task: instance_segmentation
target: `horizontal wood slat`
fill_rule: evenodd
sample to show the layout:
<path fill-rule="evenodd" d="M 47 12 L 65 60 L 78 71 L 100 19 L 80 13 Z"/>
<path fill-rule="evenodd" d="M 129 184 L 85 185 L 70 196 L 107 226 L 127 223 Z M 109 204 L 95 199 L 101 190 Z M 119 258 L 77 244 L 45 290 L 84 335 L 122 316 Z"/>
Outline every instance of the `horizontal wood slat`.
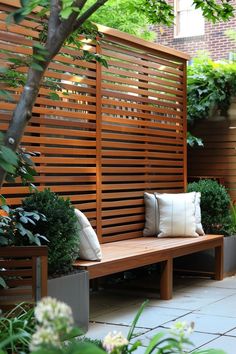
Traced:
<path fill-rule="evenodd" d="M 80 51 L 71 44 L 62 48 L 48 67 L 35 105 L 30 123 L 26 128 L 22 143 L 28 150 L 40 152 L 40 156 L 34 158 L 38 174 L 35 178 L 35 184 L 40 191 L 47 187 L 65 197 L 69 197 L 73 204 L 85 212 L 97 232 L 101 242 L 107 242 L 142 236 L 144 220 L 144 208 L 143 195 L 144 191 L 168 191 L 176 192 L 184 190 L 186 177 L 186 159 L 185 148 L 186 124 L 185 69 L 187 56 L 183 53 L 141 40 L 114 30 L 98 26 L 103 35 L 98 44 L 84 40 Z M 4 21 L 11 10 L 19 7 L 19 0 L 0 0 L 0 65 L 12 65 L 8 58 L 24 58 L 32 52 L 32 41 L 38 37 L 42 24 L 34 14 L 26 18 L 19 25 L 11 24 L 7 27 Z M 14 88 L 5 86 L 0 88 L 6 88 L 12 96 L 12 101 L 2 99 L 0 107 L 2 129 L 6 130 L 12 114 L 22 91 L 21 84 Z M 28 189 L 17 179 L 15 184 L 5 184 L 1 191 L 11 205 L 17 205 L 28 193 Z M 94 53 L 102 54 L 107 61 L 108 68 L 94 61 L 88 62 L 79 59 L 84 48 Z M 22 65 L 18 70 L 22 74 L 26 74 L 27 68 Z M 57 94 L 57 100 L 53 100 L 52 93 Z"/>
<path fill-rule="evenodd" d="M 200 148 L 197 147 L 189 149 L 188 154 L 188 172 L 189 176 L 202 177 L 221 177 L 223 180 L 225 185 L 231 196 L 232 200 L 236 200 L 236 156 L 235 152 L 236 142 L 236 126 L 235 121 L 223 120 L 225 121 L 219 122 L 205 121 L 198 124 L 193 131 L 194 135 L 199 136 L 203 139 L 204 147 Z"/>
<path fill-rule="evenodd" d="M 0 306 L 2 310 L 7 310 L 11 308 L 16 304 L 20 302 L 36 302 L 42 296 L 47 296 L 47 253 L 48 251 L 46 246 L 35 246 L 19 247 L 16 246 L 12 247 L 0 247 L 0 275 L 4 280 L 8 288 L 0 288 Z"/>

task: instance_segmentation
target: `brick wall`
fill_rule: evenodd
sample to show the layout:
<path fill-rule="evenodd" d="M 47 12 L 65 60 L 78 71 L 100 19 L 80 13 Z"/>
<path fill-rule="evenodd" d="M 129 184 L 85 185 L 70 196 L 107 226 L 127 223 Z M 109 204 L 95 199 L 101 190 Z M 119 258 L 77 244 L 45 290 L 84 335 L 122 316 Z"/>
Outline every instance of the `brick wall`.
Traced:
<path fill-rule="evenodd" d="M 225 59 L 229 59 L 229 52 L 236 52 L 236 43 L 225 35 L 225 31 L 228 29 L 236 29 L 236 17 L 227 22 L 222 22 L 215 24 L 205 20 L 205 34 L 201 36 L 188 37 L 180 38 L 174 38 L 174 27 L 156 26 L 155 29 L 157 32 L 157 38 L 156 42 L 166 46 L 180 50 L 185 52 L 189 54 L 194 58 L 199 50 L 204 50 L 208 52 L 213 60 Z M 236 9 L 236 0 L 232 0 L 232 3 Z M 174 4 L 174 0 L 169 0 L 169 4 Z"/>

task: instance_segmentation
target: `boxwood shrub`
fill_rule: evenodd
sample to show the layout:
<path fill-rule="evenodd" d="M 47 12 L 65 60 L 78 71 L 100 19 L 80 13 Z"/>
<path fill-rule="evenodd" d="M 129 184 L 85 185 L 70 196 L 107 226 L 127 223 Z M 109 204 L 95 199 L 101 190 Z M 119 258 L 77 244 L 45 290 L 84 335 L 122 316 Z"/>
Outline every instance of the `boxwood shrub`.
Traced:
<path fill-rule="evenodd" d="M 46 236 L 49 241 L 47 244 L 48 248 L 48 264 L 49 274 L 61 274 L 66 273 L 72 269 L 73 261 L 78 257 L 79 249 L 79 232 L 77 218 L 74 212 L 74 209 L 69 199 L 64 199 L 48 189 L 43 190 L 45 191 L 39 192 L 37 191 L 27 197 L 23 201 L 23 208 L 28 211 L 37 210 L 46 216 L 47 221 L 41 221 L 37 223 L 37 232 Z"/>
<path fill-rule="evenodd" d="M 225 187 L 214 180 L 207 179 L 203 179 L 196 182 L 190 183 L 188 186 L 188 192 L 196 191 L 197 192 L 201 192 L 201 208 L 202 222 L 205 233 L 222 234 L 226 235 L 230 233 L 231 225 L 230 208 L 230 197 Z"/>

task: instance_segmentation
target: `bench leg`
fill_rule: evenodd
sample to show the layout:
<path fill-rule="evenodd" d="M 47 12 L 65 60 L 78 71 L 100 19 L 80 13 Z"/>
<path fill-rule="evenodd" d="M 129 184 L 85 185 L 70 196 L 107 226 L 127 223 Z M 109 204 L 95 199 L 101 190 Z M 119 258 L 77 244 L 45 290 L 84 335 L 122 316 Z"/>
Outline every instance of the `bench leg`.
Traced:
<path fill-rule="evenodd" d="M 160 289 L 160 298 L 163 300 L 167 300 L 172 298 L 173 282 L 173 261 L 172 259 L 168 259 L 168 260 L 161 262 L 161 270 Z"/>
<path fill-rule="evenodd" d="M 222 245 L 217 247 L 215 247 L 215 270 L 214 279 L 217 280 L 223 280 L 223 266 L 224 262 L 223 255 L 223 243 L 222 241 Z"/>

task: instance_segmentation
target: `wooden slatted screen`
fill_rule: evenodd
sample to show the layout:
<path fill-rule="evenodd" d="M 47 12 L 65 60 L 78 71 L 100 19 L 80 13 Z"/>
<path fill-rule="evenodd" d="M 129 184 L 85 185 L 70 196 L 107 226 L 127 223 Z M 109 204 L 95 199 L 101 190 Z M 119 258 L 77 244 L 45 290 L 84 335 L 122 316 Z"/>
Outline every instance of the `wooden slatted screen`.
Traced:
<path fill-rule="evenodd" d="M 93 52 L 101 53 L 108 61 L 108 68 L 102 67 L 99 63 L 80 61 L 80 51 L 71 46 L 64 47 L 49 67 L 33 112 L 33 118 L 24 135 L 23 143 L 30 151 L 39 151 L 42 155 L 34 159 L 39 174 L 35 181 L 39 190 L 48 187 L 66 197 L 70 197 L 75 206 L 84 211 L 96 229 L 101 242 L 142 236 L 144 217 L 143 191 L 183 191 L 186 183 L 186 61 L 188 55 L 144 41 L 118 31 L 99 26 L 99 30 L 105 34 L 99 44 L 84 41 L 86 48 Z M 21 25 L 5 25 L 6 12 L 10 11 L 17 0 L 1 0 L 0 27 L 0 60 L 6 62 L 7 58 L 23 56 L 29 53 L 33 38 L 38 38 L 40 26 L 35 19 L 23 21 Z M 9 204 L 17 204 L 29 191 L 19 183 L 3 187 L 1 193 L 8 196 Z M 3 100 L 0 107 L 1 111 L 2 128 L 5 129 L 16 103 Z M 15 101 L 20 97 L 21 88 L 9 89 L 13 94 Z M 59 101 L 52 100 L 50 91 L 58 93 Z M 20 71 L 25 72 L 26 68 L 22 67 Z"/>
<path fill-rule="evenodd" d="M 5 281 L 7 288 L 0 288 L 0 304 L 2 310 L 8 310 L 16 304 L 20 302 L 35 302 L 42 297 L 47 295 L 47 247 L 45 246 L 40 247 L 34 246 L 30 247 L 0 247 L 0 275 Z"/>
<path fill-rule="evenodd" d="M 197 136 L 201 137 L 204 143 L 204 147 L 189 148 L 188 157 L 188 173 L 191 178 L 200 177 L 202 178 L 207 177 L 215 177 L 219 180 L 222 179 L 231 196 L 232 200 L 236 200 L 236 157 L 235 153 L 236 143 L 236 126 L 235 121 L 226 120 L 221 122 L 209 121 L 205 121 L 197 125 L 193 132 Z"/>

